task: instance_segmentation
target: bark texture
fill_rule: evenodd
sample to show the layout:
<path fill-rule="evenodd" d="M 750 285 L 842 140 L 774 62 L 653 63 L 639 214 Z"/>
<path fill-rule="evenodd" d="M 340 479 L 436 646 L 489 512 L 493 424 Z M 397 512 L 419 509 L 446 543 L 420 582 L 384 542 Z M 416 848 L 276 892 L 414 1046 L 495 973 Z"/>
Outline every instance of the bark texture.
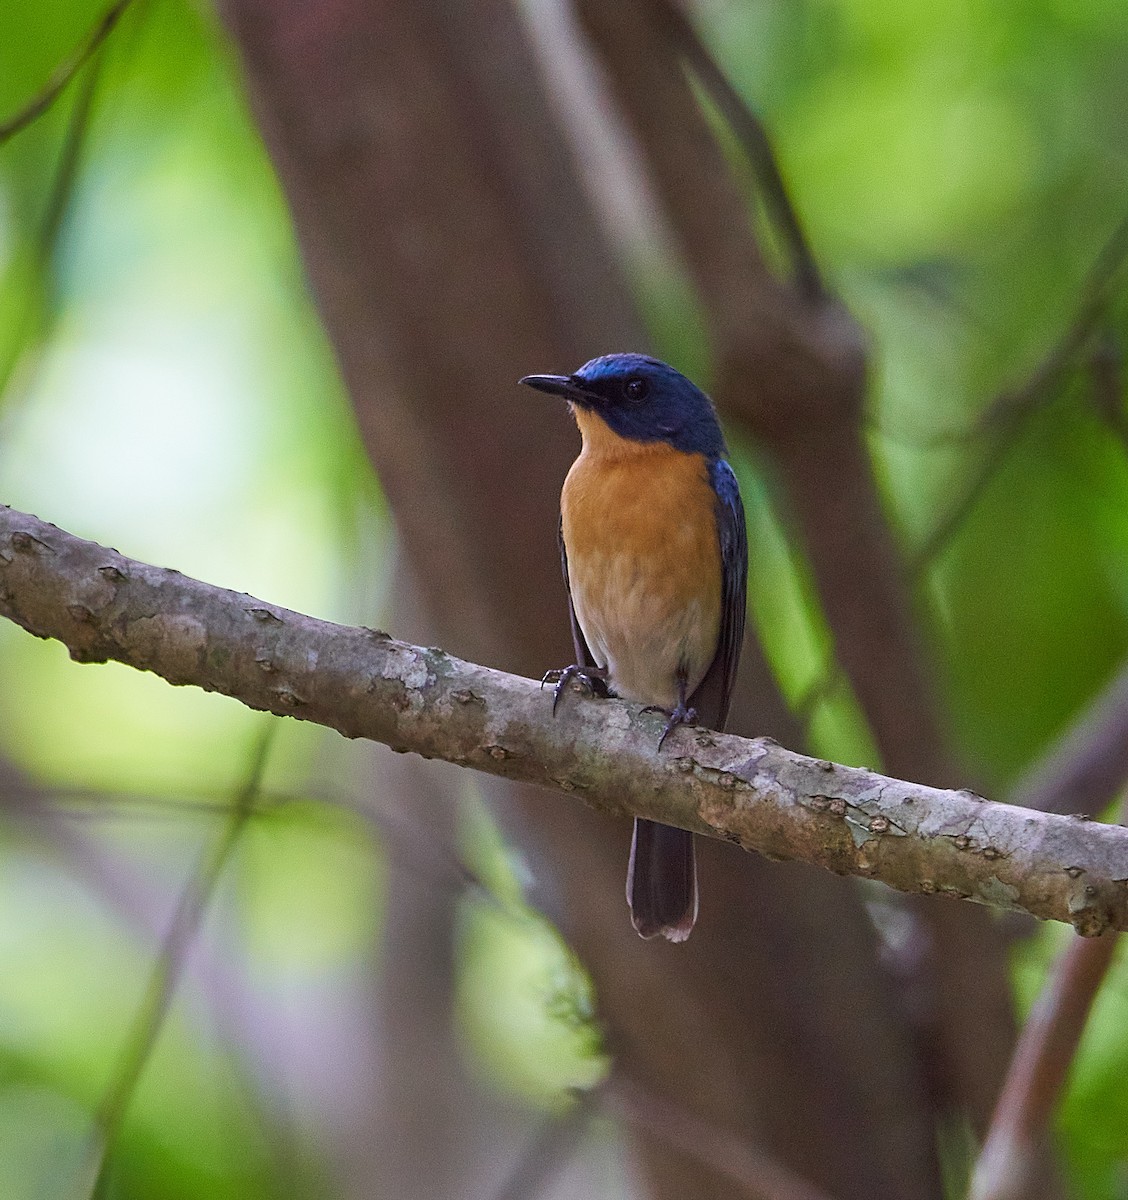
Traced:
<path fill-rule="evenodd" d="M 774 860 L 801 860 L 836 872 L 877 879 L 900 890 L 955 897 L 1070 923 L 1086 937 L 1128 927 L 1128 829 L 991 802 L 966 791 L 941 790 L 795 754 L 767 738 L 750 740 L 699 729 L 679 729 L 661 754 L 656 748 L 663 717 L 616 700 L 596 700 L 575 692 L 554 717 L 551 698 L 536 682 L 457 659 L 440 649 L 411 646 L 378 631 L 334 625 L 130 559 L 14 510 L 0 509 L 0 612 L 36 635 L 61 639 L 79 662 L 116 661 L 234 697 L 251 707 L 317 723 L 423 756 L 572 794 L 609 816 L 642 816 L 730 842 Z"/>

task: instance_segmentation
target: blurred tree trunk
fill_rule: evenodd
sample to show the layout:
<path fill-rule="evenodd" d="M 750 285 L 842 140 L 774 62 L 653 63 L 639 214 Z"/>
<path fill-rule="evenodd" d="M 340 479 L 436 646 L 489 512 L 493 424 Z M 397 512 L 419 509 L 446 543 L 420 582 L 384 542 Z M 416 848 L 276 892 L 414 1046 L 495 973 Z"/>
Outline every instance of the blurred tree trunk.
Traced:
<path fill-rule="evenodd" d="M 810 563 L 840 664 L 870 725 L 885 770 L 941 786 L 957 785 L 930 685 L 931 671 L 920 644 L 909 590 L 883 510 L 862 427 L 866 382 L 863 334 L 834 295 L 782 282 L 770 270 L 752 229 L 749 207 L 694 97 L 683 67 L 688 52 L 673 0 L 576 0 L 577 11 L 605 66 L 621 108 L 629 117 L 705 308 L 716 357 L 715 400 L 729 420 L 744 426 L 770 457 L 780 482 L 781 504 Z M 979 910 L 915 904 L 917 950 L 913 964 L 922 1020 L 918 1041 L 937 1103 L 985 1131 L 1014 1043 L 1005 940 L 990 915 Z"/>
<path fill-rule="evenodd" d="M 378 812 L 385 812 L 410 841 L 423 843 L 419 856 L 389 838 L 382 942 L 379 949 L 373 997 L 379 1069 L 369 1135 L 359 1164 L 363 1170 L 349 1179 L 348 1195 L 360 1199 L 378 1193 L 402 1198 L 456 1196 L 475 1148 L 475 1134 L 489 1101 L 466 1075 L 456 1049 L 453 1016 L 457 964 L 456 921 L 461 888 L 452 877 L 445 887 L 425 865 L 455 853 L 458 786 L 439 765 L 381 756 L 372 777 Z M 410 797 L 411 814 L 396 813 L 403 797 Z M 444 1130 L 440 1145 L 435 1147 L 434 1129 Z M 434 850 L 433 859 L 425 851 L 429 840 Z"/>
<path fill-rule="evenodd" d="M 302 252 L 370 454 L 388 496 L 434 627 L 449 650 L 533 675 L 572 658 L 555 542 L 558 490 L 577 441 L 564 413 L 513 386 L 528 371 L 572 369 L 593 354 L 644 345 L 642 331 L 546 105 L 519 16 L 502 0 L 366 5 L 355 0 L 313 7 L 290 0 L 225 0 L 223 10 L 241 51 L 255 108 L 292 207 Z M 738 1135 L 750 1137 L 843 1200 L 910 1200 L 939 1197 L 929 1112 L 905 1029 L 877 962 L 875 939 L 855 888 L 832 877 L 760 863 L 717 843 L 702 847 L 703 909 L 698 931 L 683 948 L 640 942 L 631 931 L 622 894 L 629 829 L 540 795 L 506 792 L 501 804 L 537 871 L 540 902 L 560 924 L 593 974 L 614 1051 L 628 1073 Z M 685 1199 L 745 1194 L 702 1166 L 640 1134 L 638 1143 L 652 1196 Z M 757 647 L 749 644 L 736 732 L 771 732 L 794 744 L 799 735 L 782 709 Z"/>

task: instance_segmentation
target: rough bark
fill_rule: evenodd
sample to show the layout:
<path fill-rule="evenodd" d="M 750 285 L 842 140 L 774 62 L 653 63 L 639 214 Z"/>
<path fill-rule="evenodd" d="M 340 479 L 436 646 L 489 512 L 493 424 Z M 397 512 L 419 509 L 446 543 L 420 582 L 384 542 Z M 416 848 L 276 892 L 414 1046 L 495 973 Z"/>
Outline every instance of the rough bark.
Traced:
<path fill-rule="evenodd" d="M 0 511 L 0 612 L 37 636 L 58 638 L 79 662 L 116 661 L 236 698 L 250 707 L 325 725 L 349 737 L 366 737 L 391 747 L 575 795 L 609 816 L 642 816 L 730 842 L 774 860 L 801 860 L 836 872 L 880 880 L 899 890 L 955 897 L 1069 923 L 1088 937 L 1128 926 L 1128 829 L 989 802 L 967 791 L 946 791 L 794 754 L 768 738 L 750 739 L 684 728 L 661 754 L 656 750 L 662 716 L 616 700 L 595 700 L 575 693 L 554 717 L 551 699 L 536 682 L 459 660 L 441 650 L 400 643 L 381 631 L 334 625 L 128 558 L 9 508 Z"/>

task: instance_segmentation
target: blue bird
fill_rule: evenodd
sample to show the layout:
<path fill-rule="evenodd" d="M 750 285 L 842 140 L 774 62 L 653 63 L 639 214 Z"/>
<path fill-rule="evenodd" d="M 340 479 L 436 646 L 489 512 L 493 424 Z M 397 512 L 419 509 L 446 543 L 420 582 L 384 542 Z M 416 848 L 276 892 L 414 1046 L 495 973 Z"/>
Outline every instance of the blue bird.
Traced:
<path fill-rule="evenodd" d="M 545 676 L 557 683 L 553 710 L 569 680 L 581 675 L 598 694 L 612 694 L 665 711 L 669 715 L 658 748 L 678 725 L 698 723 L 724 730 L 741 648 L 746 610 L 747 546 L 744 510 L 712 401 L 682 374 L 659 360 L 639 354 L 613 354 L 591 360 L 570 376 L 529 375 L 519 382 L 567 400 L 582 436 L 582 448 L 563 485 L 559 534 L 564 575 L 569 597 L 576 664 Z M 627 897 L 636 931 L 645 938 L 661 935 L 674 942 L 686 940 L 695 923 L 698 901 L 693 834 L 679 829 L 636 818 L 627 879 Z"/>

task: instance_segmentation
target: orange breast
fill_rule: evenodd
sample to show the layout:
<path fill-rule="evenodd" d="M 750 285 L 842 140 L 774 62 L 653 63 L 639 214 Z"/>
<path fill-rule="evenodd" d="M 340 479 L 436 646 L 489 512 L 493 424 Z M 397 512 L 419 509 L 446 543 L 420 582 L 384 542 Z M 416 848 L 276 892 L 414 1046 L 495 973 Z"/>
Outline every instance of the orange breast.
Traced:
<path fill-rule="evenodd" d="M 678 668 L 687 672 L 687 695 L 697 687 L 715 655 L 720 624 L 721 566 L 713 494 L 703 456 L 683 453 L 661 443 L 636 443 L 617 437 L 598 416 L 577 412 L 585 446 L 565 480 L 561 501 L 563 531 L 573 603 L 583 635 L 599 665 L 609 667 L 613 690 L 628 699 L 672 708 L 677 701 Z"/>

